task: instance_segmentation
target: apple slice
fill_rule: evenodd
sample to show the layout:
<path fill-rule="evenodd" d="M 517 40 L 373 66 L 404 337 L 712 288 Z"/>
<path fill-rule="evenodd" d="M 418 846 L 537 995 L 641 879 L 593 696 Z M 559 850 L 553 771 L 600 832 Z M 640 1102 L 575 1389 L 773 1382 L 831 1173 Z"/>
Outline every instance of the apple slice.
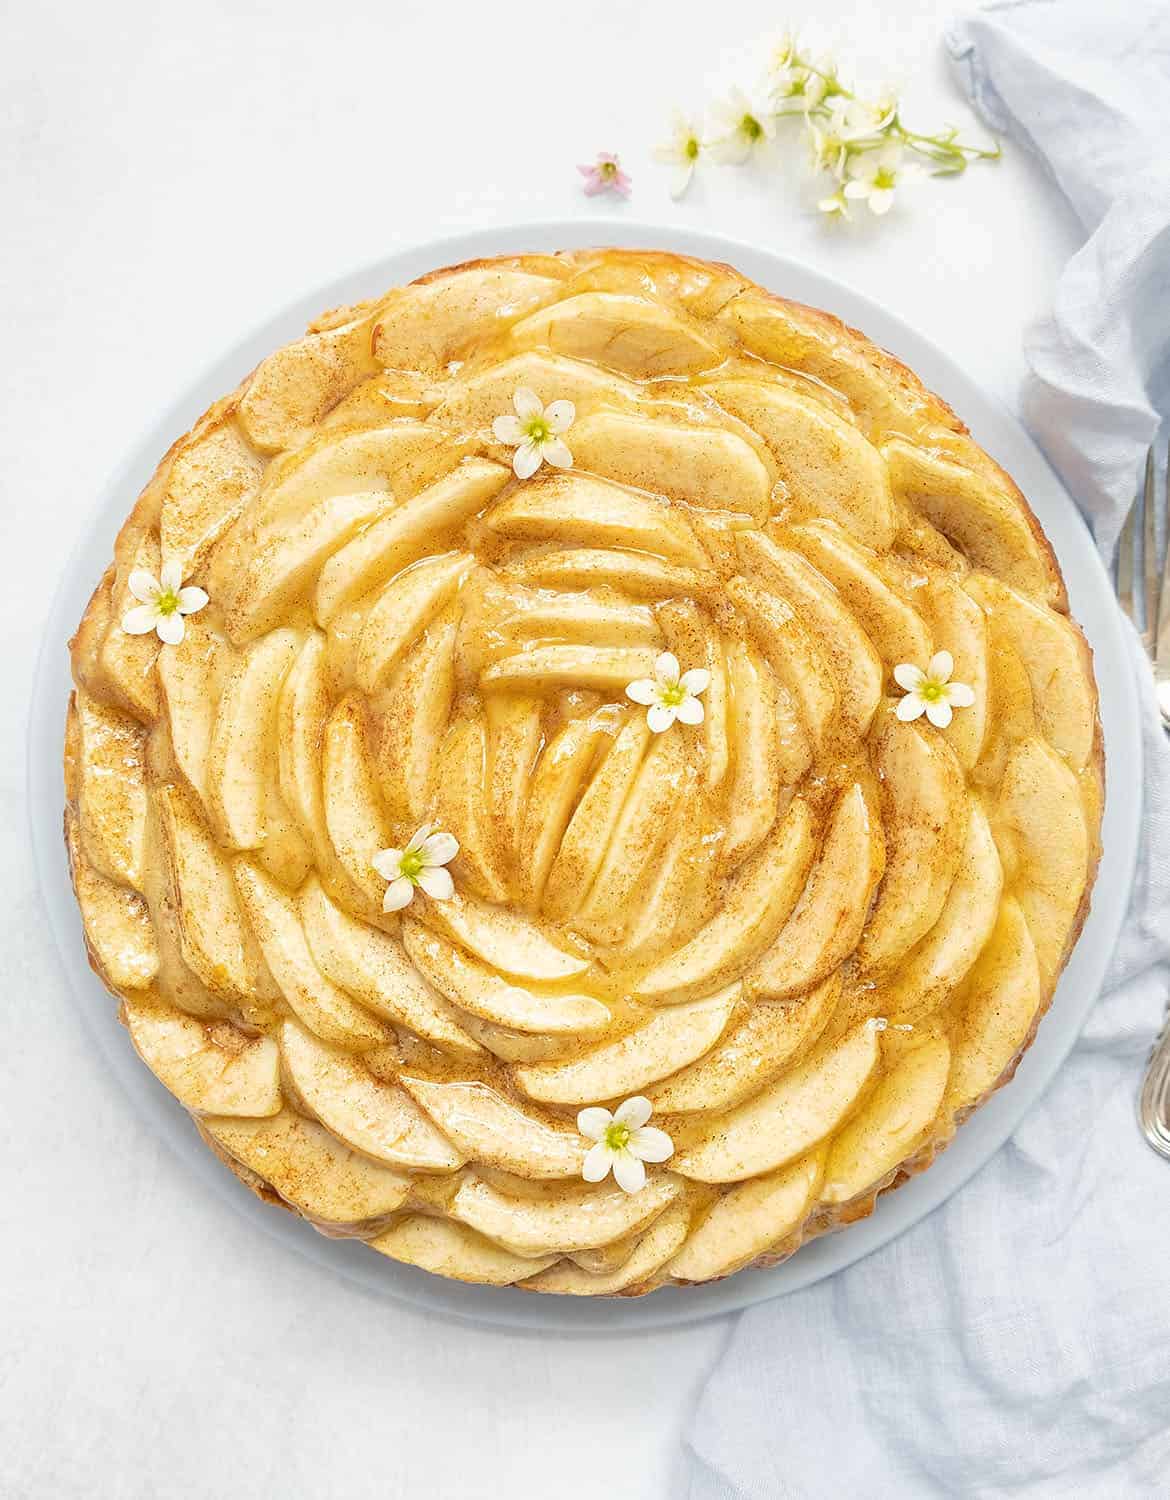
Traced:
<path fill-rule="evenodd" d="M 323 742 L 322 777 L 325 820 L 331 843 L 348 877 L 377 911 L 381 908 L 386 883 L 372 867 L 373 857 L 390 845 L 380 796 L 370 763 L 364 707 L 360 699 L 352 695 L 343 699 L 334 709 L 326 725 Z"/>
<path fill-rule="evenodd" d="M 275 993 L 257 944 L 240 910 L 230 862 L 208 834 L 192 795 L 179 786 L 163 784 L 156 788 L 155 797 L 181 953 L 185 963 L 214 994 L 230 1002 L 245 1005 L 272 998 Z"/>
<path fill-rule="evenodd" d="M 465 1160 L 404 1089 L 376 1078 L 349 1055 L 326 1045 L 290 1020 L 281 1027 L 280 1048 L 288 1078 L 307 1110 L 341 1141 L 372 1159 L 412 1172 L 437 1173 L 457 1170 Z"/>
<path fill-rule="evenodd" d="M 481 458 L 466 458 L 446 475 L 369 526 L 330 558 L 322 569 L 315 596 L 316 618 L 325 626 L 361 596 L 427 556 L 448 550 L 448 538 L 497 495 L 511 477 L 510 469 Z"/>
<path fill-rule="evenodd" d="M 814 748 L 819 747 L 829 725 L 836 716 L 838 696 L 832 675 L 820 651 L 790 605 L 780 598 L 739 576 L 727 583 L 727 593 L 749 623 L 770 666 L 791 697 L 809 740 Z"/>
<path fill-rule="evenodd" d="M 635 968 L 655 959 L 680 938 L 684 940 L 705 920 L 715 900 L 717 840 L 709 837 L 708 817 L 701 814 L 676 821 L 670 836 L 633 905 L 622 950 L 622 965 Z"/>
<path fill-rule="evenodd" d="M 520 388 L 532 389 L 544 405 L 561 398 L 572 401 L 580 413 L 595 405 L 635 404 L 642 394 L 637 384 L 596 365 L 540 351 L 531 351 L 511 357 L 465 380 L 457 378 L 448 388 L 448 393 L 431 414 L 432 421 L 458 433 L 490 428 L 495 417 L 511 413 L 514 392 Z"/>
<path fill-rule="evenodd" d="M 614 835 L 621 813 L 638 777 L 651 736 L 644 715 L 638 714 L 627 719 L 580 799 L 566 829 L 544 889 L 543 909 L 552 919 L 566 921 L 572 917 L 589 892 Z"/>
<path fill-rule="evenodd" d="M 545 346 L 560 355 L 590 360 L 641 379 L 670 374 L 685 374 L 720 364 L 723 354 L 699 330 L 699 325 L 681 319 L 657 302 L 647 297 L 599 291 L 570 296 L 540 309 L 513 326 L 511 338 L 518 348 Z"/>
<path fill-rule="evenodd" d="M 269 355 L 255 370 L 246 385 L 239 404 L 239 421 L 253 443 L 263 452 L 274 452 L 291 447 L 305 436 L 342 396 L 374 368 L 369 349 L 369 330 L 364 316 L 334 327 L 315 331 Z"/>
<path fill-rule="evenodd" d="M 455 685 L 454 658 L 458 622 L 447 616 L 440 616 L 411 651 L 390 686 L 384 711 L 378 749 L 378 766 L 388 809 L 395 820 L 419 824 L 424 820 L 430 805 L 430 790 L 439 747 L 450 717 Z"/>
<path fill-rule="evenodd" d="M 94 698 L 80 688 L 73 693 L 72 707 L 77 733 L 77 808 L 80 843 L 92 867 L 109 881 L 141 891 L 143 887 L 147 802 L 145 782 L 145 731 L 134 720 Z"/>
<path fill-rule="evenodd" d="M 708 786 L 718 786 L 726 776 L 730 761 L 728 726 L 730 707 L 730 692 L 727 667 L 720 637 L 706 615 L 690 600 L 673 600 L 661 605 L 657 613 L 669 646 L 686 670 L 695 667 L 705 668 L 711 676 L 704 697 L 703 739 L 706 751 L 705 781 Z"/>
<path fill-rule="evenodd" d="M 530 641 L 616 647 L 653 647 L 660 650 L 661 634 L 653 613 L 648 606 L 621 601 L 612 602 L 596 599 L 588 594 L 560 594 L 551 598 L 539 596 L 499 622 L 498 631 L 509 639 L 523 638 Z"/>
<path fill-rule="evenodd" d="M 532 1275 L 534 1266 L 552 1266 L 556 1256 L 548 1256 L 538 1259 L 514 1255 L 461 1224 L 427 1215 L 415 1214 L 401 1219 L 378 1237 L 367 1242 L 371 1248 L 395 1260 L 445 1278 L 486 1285 L 509 1285 Z"/>
<path fill-rule="evenodd" d="M 867 733 L 882 692 L 883 665 L 867 635 L 857 623 L 843 599 L 799 553 L 779 546 L 761 532 L 742 532 L 735 537 L 742 572 L 762 587 L 776 594 L 793 606 L 822 656 L 829 663 L 839 691 L 841 715 L 860 737 Z"/>
<path fill-rule="evenodd" d="M 959 866 L 967 820 L 967 796 L 963 772 L 942 737 L 913 723 L 902 723 L 891 715 L 880 728 L 874 750 L 874 767 L 879 781 L 886 839 L 886 863 L 883 879 L 856 952 L 862 969 L 879 973 L 893 968 L 936 923 Z"/>
<path fill-rule="evenodd" d="M 203 1118 L 199 1126 L 216 1147 L 243 1165 L 304 1216 L 328 1226 L 365 1226 L 398 1210 L 410 1194 L 411 1179 L 346 1148 L 318 1124 L 286 1108 L 268 1119 Z"/>
<path fill-rule="evenodd" d="M 486 1164 L 525 1178 L 546 1179 L 579 1177 L 587 1144 L 576 1133 L 553 1128 L 541 1120 L 521 1110 L 487 1085 L 474 1081 L 445 1083 L 403 1076 L 400 1083 L 469 1161 Z"/>
<path fill-rule="evenodd" d="M 557 294 L 562 283 L 552 278 L 533 274 L 507 264 L 491 263 L 435 276 L 392 291 L 378 310 L 372 333 L 373 355 L 383 366 L 440 373 L 468 344 L 498 330 L 503 331 L 509 324 Z"/>
<path fill-rule="evenodd" d="M 158 676 L 163 704 L 168 718 L 172 750 L 177 767 L 206 808 L 207 804 L 206 766 L 215 715 L 231 653 L 220 639 L 202 624 L 196 616 L 187 619 L 183 650 L 161 651 L 158 662 Z"/>
<path fill-rule="evenodd" d="M 722 1034 L 741 993 L 740 985 L 733 985 L 707 998 L 663 1009 L 618 1041 L 566 1061 L 517 1067 L 513 1072 L 516 1084 L 531 1099 L 554 1104 L 585 1105 L 629 1095 L 689 1064 L 709 1050 Z"/>
<path fill-rule="evenodd" d="M 554 1035 L 544 1036 L 525 1033 L 491 1023 L 464 1011 L 460 1016 L 467 1031 L 484 1049 L 506 1062 L 542 1062 L 565 1055 L 575 1049 L 577 1042 L 573 1036 Z"/>
<path fill-rule="evenodd" d="M 744 438 L 723 428 L 697 426 L 669 426 L 654 417 L 601 410 L 574 422 L 570 438 L 576 467 L 703 509 L 733 512 L 749 516 L 757 526 L 762 526 L 770 514 L 771 476 L 758 454 Z"/>
<path fill-rule="evenodd" d="M 921 511 L 972 563 L 1040 601 L 1060 608 L 1066 605 L 1058 571 L 1042 541 L 1038 525 L 1030 525 L 1027 510 L 1009 479 L 999 484 L 897 437 L 882 445 L 895 495 L 911 508 Z"/>
<path fill-rule="evenodd" d="M 241 850 L 260 848 L 267 836 L 269 803 L 277 774 L 276 709 L 284 678 L 303 642 L 296 630 L 280 629 L 262 638 L 246 651 L 229 672 L 219 702 L 206 760 L 207 799 L 219 840 L 226 848 Z"/>
<path fill-rule="evenodd" d="M 486 785 L 488 790 L 487 822 L 493 866 L 500 872 L 509 896 L 516 896 L 521 879 L 517 864 L 519 838 L 533 771 L 542 744 L 542 704 L 539 698 L 496 695 L 487 701 L 488 748 Z"/>
<path fill-rule="evenodd" d="M 456 837 L 460 848 L 451 872 L 461 887 L 493 901 L 506 901 L 508 893 L 501 867 L 497 860 L 488 799 L 488 730 L 482 713 L 473 711 L 453 722 L 443 743 L 436 768 L 437 822 Z"/>
<path fill-rule="evenodd" d="M 684 1176 L 707 1182 L 737 1181 L 767 1173 L 806 1153 L 837 1128 L 853 1110 L 877 1067 L 879 1056 L 878 1034 L 874 1025 L 867 1021 L 738 1108 L 713 1120 L 698 1143 L 672 1158 L 671 1168 Z"/>
<path fill-rule="evenodd" d="M 122 1015 L 137 1053 L 182 1105 L 195 1113 L 225 1116 L 269 1117 L 279 1113 L 282 1103 L 279 1079 L 279 1052 L 276 1042 L 267 1036 L 248 1036 L 226 1021 L 205 1023 L 174 1009 L 136 1000 L 123 1002 Z"/>
<path fill-rule="evenodd" d="M 489 967 L 479 963 L 413 919 L 403 917 L 403 941 L 407 952 L 420 973 L 454 1004 L 485 1021 L 517 1031 L 556 1036 L 590 1034 L 605 1030 L 611 1022 L 610 1012 L 602 1002 L 588 995 L 558 992 L 550 994 L 535 993 L 510 982 Z"/>
<path fill-rule="evenodd" d="M 876 1086 L 873 1093 L 832 1142 L 826 1166 L 822 1202 L 843 1204 L 877 1186 L 920 1147 L 940 1111 L 950 1067 L 950 1049 L 945 1037 L 938 1036 L 909 1052 Z"/>
<path fill-rule="evenodd" d="M 872 818 L 861 784 L 855 784 L 838 797 L 818 860 L 793 912 L 775 940 L 747 974 L 746 989 L 753 998 L 781 999 L 806 991 L 828 975 L 854 950 L 861 935 L 872 894 L 881 877 L 884 859 L 882 834 Z"/>
<path fill-rule="evenodd" d="M 686 944 L 652 969 L 635 987 L 639 996 L 661 1003 L 672 1003 L 713 989 L 735 977 L 769 945 L 790 914 L 803 889 L 813 857 L 812 819 L 806 801 L 797 797 L 760 850 L 735 874 L 717 914 Z"/>
<path fill-rule="evenodd" d="M 715 572 L 665 562 L 651 556 L 622 551 L 579 548 L 538 553 L 512 565 L 510 571 L 524 581 L 544 587 L 564 589 L 591 589 L 610 588 L 636 599 L 656 600 L 677 597 L 704 597 L 713 593 L 719 581 Z"/>
<path fill-rule="evenodd" d="M 317 850 L 328 843 L 321 786 L 320 749 L 330 708 L 325 639 L 318 631 L 311 631 L 285 675 L 277 703 L 277 748 L 280 796 L 310 842 Z"/>
<path fill-rule="evenodd" d="M 1013 1065 L 1032 1030 L 1042 1005 L 1041 973 L 1032 933 L 1020 905 L 1009 896 L 1003 900 L 993 934 L 965 981 L 954 1009 L 958 1019 L 952 1041 L 953 1059 L 944 1107 L 958 1113 L 976 1105 L 994 1088 Z"/>
<path fill-rule="evenodd" d="M 587 475 L 569 472 L 536 479 L 517 488 L 493 507 L 486 517 L 487 524 L 498 536 L 525 541 L 558 541 L 564 545 L 603 549 L 617 547 L 655 554 L 669 560 L 704 568 L 708 561 L 683 512 L 661 500 Z"/>
<path fill-rule="evenodd" d="M 703 1282 L 732 1274 L 793 1233 L 807 1217 L 822 1174 L 821 1154 L 813 1153 L 766 1176 L 741 1183 L 721 1195 L 665 1269 L 668 1276 L 686 1282 Z"/>
<path fill-rule="evenodd" d="M 790 502 L 806 517 L 826 517 L 838 523 L 865 545 L 884 551 L 891 546 L 896 528 L 896 516 L 886 466 L 878 452 L 854 426 L 838 417 L 825 403 L 780 384 L 745 379 L 718 380 L 702 387 L 722 407 L 749 425 L 768 445 L 781 480 L 787 488 Z"/>
<path fill-rule="evenodd" d="M 966 581 L 965 588 L 985 609 L 993 632 L 1003 632 L 1024 665 L 1030 681 L 1038 726 L 1043 736 L 1076 772 L 1084 768 L 1092 752 L 1098 726 L 1089 649 L 1078 628 L 1069 620 L 987 575 L 972 575 Z"/>
<path fill-rule="evenodd" d="M 241 857 L 234 863 L 234 874 L 241 903 L 262 951 L 270 973 L 295 1014 L 322 1039 L 357 1049 L 382 1044 L 386 1038 L 385 1028 L 321 973 L 308 947 L 295 900 L 246 858 Z"/>
<path fill-rule="evenodd" d="M 360 687 L 368 694 L 374 693 L 396 667 L 429 624 L 450 602 L 474 565 L 474 558 L 464 552 L 425 561 L 409 569 L 386 586 L 368 611 L 358 642 L 354 674 Z"/>
<path fill-rule="evenodd" d="M 606 721 L 594 716 L 569 721 L 545 749 L 538 762 L 530 783 L 519 841 L 520 854 L 519 869 L 530 903 L 538 905 L 543 895 L 545 884 L 573 810 L 580 787 L 593 762 L 605 733 Z"/>
<path fill-rule="evenodd" d="M 623 695 L 627 685 L 636 679 L 652 676 L 656 653 L 650 648 L 597 647 L 577 645 L 552 645 L 532 648 L 494 663 L 482 673 L 481 682 L 484 690 L 531 691 L 538 686 L 548 688 L 593 689 L 615 696 Z"/>
<path fill-rule="evenodd" d="M 1010 754 L 1000 787 L 998 805 L 993 815 L 993 827 L 1009 876 L 1010 886 L 1024 913 L 1034 942 L 1042 976 L 1048 984 L 1055 978 L 1073 938 L 1089 873 L 1090 838 L 1077 779 L 1053 749 L 1038 738 L 1020 742 Z"/>
<path fill-rule="evenodd" d="M 974 693 L 974 703 L 955 714 L 945 733 L 946 740 L 962 767 L 969 772 L 977 764 L 984 746 L 991 700 L 987 621 L 982 608 L 958 580 L 936 573 L 917 596 L 936 643 L 951 654 L 954 662 L 953 680 L 969 685 Z"/>
<path fill-rule="evenodd" d="M 651 1175 L 641 1192 L 628 1194 L 615 1186 L 585 1185 L 578 1187 L 550 1186 L 544 1196 L 519 1198 L 509 1195 L 472 1176 L 463 1182 L 451 1206 L 451 1216 L 517 1254 L 538 1258 L 553 1252 L 565 1253 L 592 1246 L 603 1245 L 649 1226 L 681 1192 L 682 1184 L 669 1173 Z"/>
<path fill-rule="evenodd" d="M 734 761 L 725 822 L 725 834 L 721 856 L 726 868 L 734 868 L 759 845 L 776 823 L 782 770 L 790 770 L 781 745 L 780 695 L 773 672 L 745 641 L 729 641 L 726 657 L 730 703 L 731 740 L 734 747 Z"/>
<path fill-rule="evenodd" d="M 925 668 L 934 649 L 925 623 L 907 601 L 879 574 L 874 554 L 857 546 L 830 525 L 810 523 L 792 527 L 790 537 L 799 549 L 849 603 L 850 609 L 888 667 L 910 662 Z"/>
<path fill-rule="evenodd" d="M 571 978 L 584 972 L 589 966 L 588 960 L 555 944 L 536 924 L 511 911 L 484 903 L 456 892 L 450 900 L 426 902 L 419 915 L 426 924 L 444 933 L 484 961 L 488 966 L 523 979 L 552 982 Z"/>
<path fill-rule="evenodd" d="M 96 647 L 96 661 L 87 661 L 85 672 L 78 672 L 78 684 L 102 700 L 126 709 L 138 722 L 153 722 L 159 711 L 158 677 L 155 668 L 162 649 L 155 632 L 134 636 L 121 629 L 121 619 L 139 602 L 129 589 L 130 573 L 142 567 L 157 577 L 161 566 L 160 546 L 149 531 L 133 540 L 132 521 L 120 533 L 116 566 L 104 606 L 98 605 L 98 618 L 94 624 L 100 628 L 100 643 Z"/>
<path fill-rule="evenodd" d="M 884 1013 L 898 1022 L 916 1022 L 939 1006 L 972 966 L 994 929 L 1003 887 L 1003 870 L 987 818 L 978 801 L 971 799 L 965 841 L 957 873 L 936 924 L 883 983 L 881 991 Z"/>
<path fill-rule="evenodd" d="M 648 1282 L 681 1246 L 687 1235 L 689 1216 L 684 1204 L 675 1204 L 662 1213 L 638 1239 L 634 1251 L 616 1269 L 603 1273 L 591 1273 L 569 1259 L 564 1259 L 524 1281 L 521 1286 L 527 1291 L 576 1296 L 615 1295 Z"/>
<path fill-rule="evenodd" d="M 177 448 L 169 466 L 159 514 L 161 555 L 183 561 L 183 578 L 190 577 L 202 563 L 209 548 L 223 535 L 256 495 L 265 464 L 246 439 L 235 420 L 227 402 L 212 422 L 203 421 Z M 176 653 L 162 652 L 159 660 Z"/>
<path fill-rule="evenodd" d="M 840 969 L 807 994 L 786 1002 L 756 1002 L 743 1021 L 729 1030 L 706 1056 L 647 1091 L 658 1113 L 683 1113 L 729 1109 L 760 1090 L 783 1070 L 805 1056 L 818 1041 L 836 1013 L 842 987 Z"/>
<path fill-rule="evenodd" d="M 82 917 L 85 939 L 91 963 L 108 988 L 116 992 L 143 989 L 152 984 L 159 972 L 160 956 L 149 910 L 141 895 L 108 880 L 93 869 L 81 850 L 76 813 L 67 805 L 65 812 L 65 834 L 74 887 Z"/>
<path fill-rule="evenodd" d="M 299 895 L 299 911 L 312 958 L 326 977 L 377 1014 L 416 1033 L 444 1051 L 475 1057 L 481 1049 L 456 1021 L 449 1007 L 422 979 L 395 938 L 352 917 L 331 901 L 317 880 L 311 877 Z"/>

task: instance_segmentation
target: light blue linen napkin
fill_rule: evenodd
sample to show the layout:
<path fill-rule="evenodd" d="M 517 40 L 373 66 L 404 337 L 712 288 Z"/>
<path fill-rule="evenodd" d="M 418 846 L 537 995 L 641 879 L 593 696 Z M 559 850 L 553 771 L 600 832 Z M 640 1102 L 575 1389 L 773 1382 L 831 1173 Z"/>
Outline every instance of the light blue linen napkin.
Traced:
<path fill-rule="evenodd" d="M 1042 1500 L 1133 1500 L 1170 1495 L 1170 1166 L 1147 1148 L 1135 1127 L 1135 1090 L 1170 991 L 1170 761 L 1135 635 L 1131 639 L 1144 693 L 1146 770 L 1144 840 L 1131 914 L 1102 996 L 1076 1049 L 1043 1099 L 994 1159 L 944 1207 L 893 1243 L 828 1281 L 742 1315 L 701 1395 L 685 1439 L 676 1493 L 690 1500 L 886 1500 L 968 1496 Z M 1005 0 L 955 23 L 946 42 L 974 103 L 995 128 L 1039 155 L 1084 226 L 1087 240 L 1060 277 L 1051 314 L 1028 333 L 1024 417 L 1089 518 L 1102 550 L 1109 557 L 1145 452 L 1170 402 L 1170 4 L 1161 0 Z"/>

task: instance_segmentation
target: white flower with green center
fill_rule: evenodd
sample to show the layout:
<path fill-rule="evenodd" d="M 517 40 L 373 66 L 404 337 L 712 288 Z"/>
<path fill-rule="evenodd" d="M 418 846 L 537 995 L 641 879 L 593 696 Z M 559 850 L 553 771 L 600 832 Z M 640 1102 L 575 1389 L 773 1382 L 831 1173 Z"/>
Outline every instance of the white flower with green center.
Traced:
<path fill-rule="evenodd" d="M 450 872 L 444 868 L 459 852 L 459 842 L 449 833 L 436 830 L 433 825 L 424 824 L 417 830 L 404 849 L 387 849 L 376 854 L 371 863 L 376 872 L 389 882 L 383 898 L 383 912 L 392 912 L 402 909 L 410 903 L 417 887 L 434 900 L 448 900 L 454 895 L 454 883 Z"/>
<path fill-rule="evenodd" d="M 847 198 L 866 202 L 874 215 L 886 215 L 894 202 L 895 189 L 920 175 L 918 167 L 902 165 L 902 147 L 891 142 L 877 150 L 857 152 L 850 157 L 846 170 L 850 179 L 843 190 Z"/>
<path fill-rule="evenodd" d="M 955 666 L 950 652 L 940 651 L 932 657 L 926 671 L 913 664 L 899 664 L 894 668 L 893 677 L 906 694 L 896 707 L 897 718 L 905 723 L 915 720 L 924 713 L 931 724 L 938 728 L 946 728 L 952 721 L 953 709 L 972 706 L 976 696 L 970 685 L 950 680 Z"/>
<path fill-rule="evenodd" d="M 647 723 L 653 733 L 666 731 L 676 720 L 688 725 L 702 724 L 704 717 L 704 708 L 698 697 L 710 685 L 710 674 L 706 669 L 696 668 L 680 674 L 680 663 L 672 653 L 664 652 L 656 659 L 653 678 L 635 680 L 626 687 L 626 695 L 633 701 L 648 708 Z"/>
<path fill-rule="evenodd" d="M 575 420 L 575 405 L 567 400 L 557 400 L 544 407 L 536 394 L 528 388 L 518 388 L 513 395 L 514 415 L 500 415 L 493 421 L 493 432 L 498 441 L 516 449 L 513 459 L 514 473 L 522 480 L 534 475 L 544 461 L 560 469 L 572 468 L 572 454 L 562 437 Z"/>
<path fill-rule="evenodd" d="M 209 596 L 203 589 L 195 586 L 183 586 L 182 563 L 176 559 L 163 563 L 158 580 L 147 569 L 136 569 L 129 575 L 128 586 L 132 595 L 141 602 L 124 615 L 121 624 L 123 631 L 132 635 L 143 635 L 155 632 L 164 644 L 178 646 L 185 636 L 185 616 L 198 612 L 209 602 Z"/>
<path fill-rule="evenodd" d="M 734 88 L 726 99 L 713 108 L 712 115 L 715 133 L 708 147 L 711 155 L 720 162 L 741 164 L 773 138 L 775 131 L 775 123 L 771 110 L 763 105 L 757 105 L 742 89 Z"/>
<path fill-rule="evenodd" d="M 655 160 L 674 168 L 670 190 L 672 198 L 680 199 L 687 191 L 703 149 L 698 127 L 682 111 L 675 111 L 672 121 L 671 132 L 667 140 L 654 148 Z"/>
<path fill-rule="evenodd" d="M 626 1193 L 634 1193 L 642 1190 L 646 1181 L 645 1162 L 658 1163 L 668 1160 L 674 1150 L 673 1142 L 665 1132 L 647 1124 L 652 1112 L 651 1102 L 641 1095 L 627 1099 L 614 1113 L 602 1107 L 588 1107 L 577 1115 L 577 1128 L 582 1135 L 595 1143 L 586 1154 L 582 1168 L 584 1181 L 595 1183 L 603 1181 L 612 1169 L 616 1182 Z"/>

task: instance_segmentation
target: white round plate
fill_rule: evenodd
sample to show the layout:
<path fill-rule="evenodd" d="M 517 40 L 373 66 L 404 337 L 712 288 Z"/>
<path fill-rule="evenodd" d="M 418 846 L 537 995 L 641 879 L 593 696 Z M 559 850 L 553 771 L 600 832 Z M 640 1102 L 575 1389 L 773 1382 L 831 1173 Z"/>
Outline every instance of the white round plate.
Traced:
<path fill-rule="evenodd" d="M 694 1321 L 798 1290 L 840 1270 L 891 1240 L 947 1199 L 994 1154 L 1043 1091 L 1072 1047 L 1097 995 L 1127 909 L 1136 856 L 1141 796 L 1139 713 L 1135 684 L 1113 593 L 1085 525 L 1044 458 L 1015 418 L 982 391 L 934 344 L 884 309 L 825 275 L 778 255 L 710 234 L 624 222 L 547 223 L 475 232 L 405 250 L 312 292 L 253 332 L 198 379 L 134 447 L 106 489 L 66 568 L 51 613 L 34 686 L 29 743 L 31 832 L 49 919 L 81 1014 L 99 1048 L 143 1113 L 144 1127 L 165 1138 L 198 1177 L 283 1244 L 374 1292 L 440 1313 L 497 1325 L 561 1333 L 621 1333 Z M 1104 849 L 1090 915 L 1048 1015 L 1012 1082 L 975 1115 L 930 1170 L 879 1201 L 875 1214 L 836 1235 L 815 1240 L 785 1264 L 702 1287 L 662 1289 L 638 1300 L 575 1299 L 453 1283 L 379 1257 L 355 1242 L 325 1239 L 306 1223 L 257 1200 L 204 1146 L 185 1113 L 137 1058 L 104 990 L 89 968 L 61 841 L 61 746 L 69 681 L 66 643 L 112 552 L 114 535 L 138 492 L 171 442 L 269 352 L 298 336 L 321 310 L 363 299 L 437 268 L 479 257 L 591 245 L 655 247 L 729 262 L 749 277 L 782 295 L 832 311 L 901 358 L 968 423 L 975 437 L 1014 477 L 1036 512 L 1060 559 L 1073 608 L 1094 650 L 1108 762 L 1123 771 L 1110 777 L 1103 829 Z"/>

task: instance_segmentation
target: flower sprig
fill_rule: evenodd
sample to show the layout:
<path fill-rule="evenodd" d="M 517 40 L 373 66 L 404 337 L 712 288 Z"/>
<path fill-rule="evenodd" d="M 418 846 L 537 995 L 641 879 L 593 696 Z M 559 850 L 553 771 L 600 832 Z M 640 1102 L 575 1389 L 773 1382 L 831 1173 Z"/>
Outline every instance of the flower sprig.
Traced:
<path fill-rule="evenodd" d="M 657 159 L 685 168 L 675 177 L 674 196 L 683 195 L 700 160 L 740 163 L 766 147 L 784 121 L 799 121 L 815 172 L 827 177 L 830 190 L 818 198 L 818 207 L 824 214 L 849 218 L 852 206 L 865 204 L 874 215 L 883 216 L 893 204 L 897 189 L 922 176 L 956 176 L 974 161 L 995 161 L 1002 155 L 1000 145 L 980 146 L 963 141 L 953 125 L 931 135 L 910 129 L 902 119 L 900 100 L 891 89 L 869 95 L 852 86 L 833 57 L 817 53 L 786 35 L 773 52 L 763 85 L 750 97 L 736 87 L 726 100 L 712 107 L 706 133 L 691 124 L 684 133 L 678 118 L 671 140 L 656 151 Z"/>

